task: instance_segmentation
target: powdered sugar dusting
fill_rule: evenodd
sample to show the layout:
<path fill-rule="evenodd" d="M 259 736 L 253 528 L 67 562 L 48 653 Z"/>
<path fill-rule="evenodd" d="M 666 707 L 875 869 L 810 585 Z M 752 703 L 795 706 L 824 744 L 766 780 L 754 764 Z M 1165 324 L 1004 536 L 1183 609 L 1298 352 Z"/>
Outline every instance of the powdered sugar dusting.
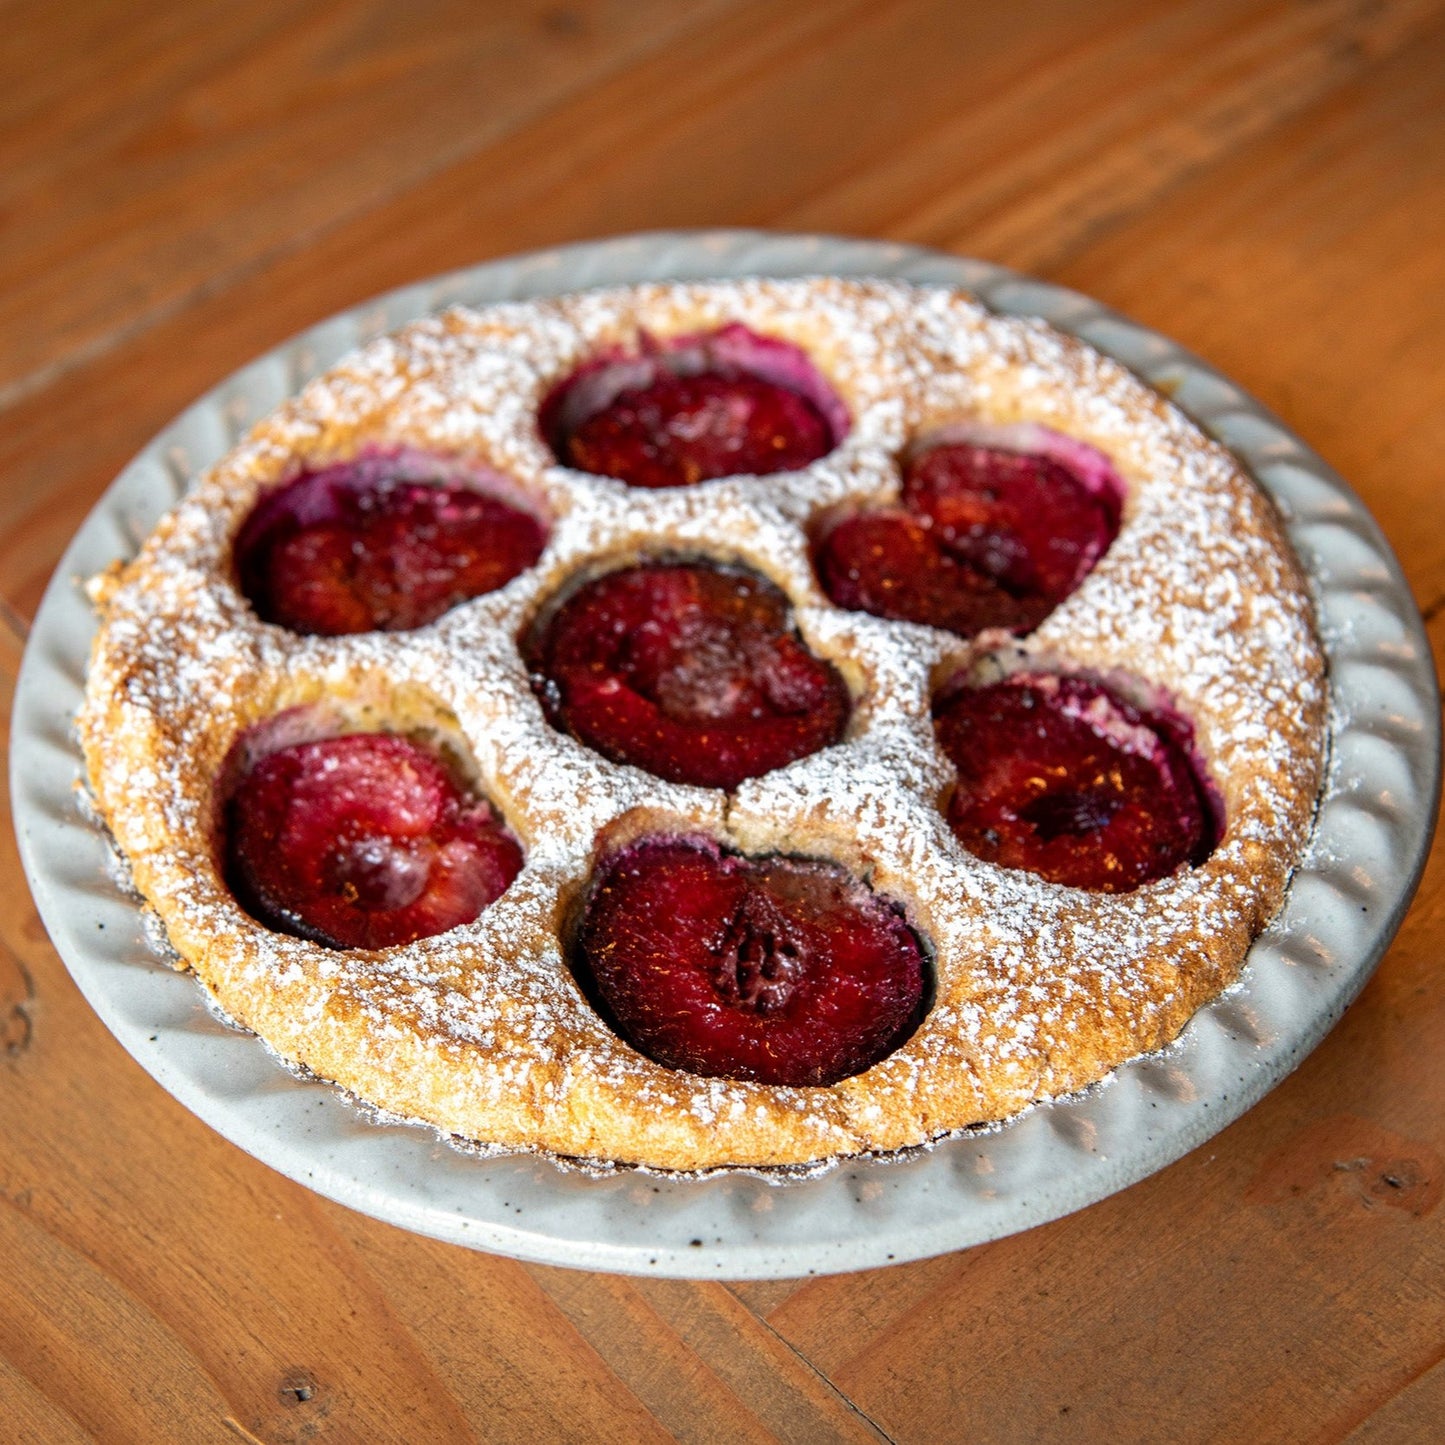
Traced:
<path fill-rule="evenodd" d="M 903 1148 L 1093 1081 L 1123 1059 L 1163 1043 L 1233 977 L 1301 851 L 1320 777 L 1324 689 L 1310 606 L 1267 503 L 1226 453 L 1116 364 L 1037 322 L 996 318 L 950 289 L 825 280 L 646 286 L 445 314 L 371 343 L 266 420 L 195 487 L 121 575 L 98 584 L 104 615 L 79 726 L 98 805 L 174 946 L 232 1014 L 281 1052 L 389 1111 L 486 1143 L 671 1167 L 804 1162 L 854 1150 Z M 835 609 L 812 577 L 804 529 L 828 506 L 896 496 L 899 456 L 913 437 L 958 423 L 1042 426 L 1106 455 L 1127 485 L 1121 534 L 1091 575 L 1032 636 L 1008 649 L 1015 666 L 1121 675 L 1186 715 L 1226 807 L 1227 833 L 1208 863 L 1124 895 L 1089 895 L 984 864 L 957 845 L 939 813 L 952 773 L 932 739 L 932 689 L 999 647 Z M 774 849 L 835 857 L 902 904 L 936 959 L 936 1003 L 912 1041 L 866 1074 L 828 1089 L 778 1089 L 675 1074 L 637 1056 L 598 1018 L 567 971 L 562 944 L 599 848 L 653 827 L 708 832 L 750 852 Z M 792 597 L 804 638 L 843 670 L 858 701 L 844 742 L 726 794 L 678 786 L 606 761 L 548 727 L 528 685 L 515 640 L 547 600 L 582 571 L 678 551 L 740 561 L 768 575 Z M 215 870 L 215 784 L 235 737 L 287 708 L 313 710 L 329 726 L 425 731 L 461 756 L 527 848 L 526 866 L 506 894 L 471 925 L 391 951 L 337 952 L 268 931 L 240 911 Z M 510 476 L 551 522 L 549 544 L 532 570 L 415 633 L 303 639 L 259 622 L 234 586 L 230 541 L 263 489 L 379 442 L 460 455 Z M 640 328 L 667 337 L 736 322 L 803 347 L 845 400 L 853 426 L 835 451 L 803 471 L 647 494 L 558 466 L 537 431 L 536 410 L 551 386 L 602 347 L 631 344 Z"/>

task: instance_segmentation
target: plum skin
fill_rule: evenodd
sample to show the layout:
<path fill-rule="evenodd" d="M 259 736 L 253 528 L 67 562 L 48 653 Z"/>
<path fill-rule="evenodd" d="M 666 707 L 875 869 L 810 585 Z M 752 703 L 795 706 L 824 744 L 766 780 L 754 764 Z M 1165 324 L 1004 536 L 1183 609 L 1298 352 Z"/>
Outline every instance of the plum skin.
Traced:
<path fill-rule="evenodd" d="M 922 944 L 896 905 L 874 893 L 838 865 L 818 860 L 774 856 L 753 858 L 725 851 L 708 837 L 658 835 L 640 840 L 606 860 L 596 873 L 573 951 L 574 973 L 624 1040 L 664 1067 L 706 1076 L 788 1086 L 826 1086 L 862 1072 L 896 1050 L 914 1031 L 928 1005 L 932 977 Z"/>
<path fill-rule="evenodd" d="M 522 849 L 491 805 L 463 787 L 439 757 L 411 739 L 384 733 L 358 733 L 293 744 L 257 760 L 224 802 L 221 847 L 223 872 L 239 904 L 265 926 L 336 948 L 381 948 L 412 942 L 472 921 L 508 887 L 522 865 Z"/>
<path fill-rule="evenodd" d="M 549 722 L 615 762 L 630 763 L 668 781 L 728 789 L 840 741 L 851 711 L 851 696 L 835 666 L 815 656 L 790 627 L 788 598 L 771 582 L 745 569 L 696 560 L 659 560 L 602 574 L 573 592 L 551 613 L 544 611 L 522 642 L 531 681 Z"/>
<path fill-rule="evenodd" d="M 1172 708 L 1139 709 L 1097 678 L 1017 672 L 989 685 L 945 687 L 933 709 L 940 747 L 956 768 L 957 780 L 946 809 L 948 824 L 962 845 L 986 861 L 1032 872 L 1055 883 L 1102 892 L 1127 892 L 1171 874 L 1182 865 L 1200 866 L 1218 844 L 1223 832 L 1222 806 L 1193 748 L 1192 727 Z"/>

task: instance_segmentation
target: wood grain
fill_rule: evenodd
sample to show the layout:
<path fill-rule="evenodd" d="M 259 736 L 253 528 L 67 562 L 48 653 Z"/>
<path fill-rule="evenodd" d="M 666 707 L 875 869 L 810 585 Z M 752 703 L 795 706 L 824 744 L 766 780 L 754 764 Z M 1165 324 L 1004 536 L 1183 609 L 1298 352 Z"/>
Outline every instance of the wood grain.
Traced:
<path fill-rule="evenodd" d="M 539 2 L 477 8 L 460 0 L 418 0 L 406 10 L 310 0 L 292 6 L 143 6 L 133 27 L 134 6 L 81 7 L 89 33 L 59 50 L 59 67 L 36 67 L 10 101 L 11 118 L 0 153 L 0 201 L 9 211 L 0 244 L 0 397 L 35 389 L 51 376 L 280 250 L 293 248 L 339 217 L 382 208 L 390 196 L 437 172 L 560 97 L 689 28 L 708 8 L 707 3 L 604 0 L 562 8 Z"/>
<path fill-rule="evenodd" d="M 1013 7 L 928 0 L 756 0 L 380 5 L 351 0 L 46 4 L 8 0 L 0 72 L 0 699 L 6 719 L 28 621 L 66 540 L 125 459 L 195 395 L 296 329 L 395 284 L 526 247 L 655 226 L 738 224 L 873 234 L 984 255 L 1078 287 L 1198 350 L 1257 395 L 1352 481 L 1392 539 L 1445 662 L 1445 207 L 1445 0 L 1027 0 Z M 1445 857 L 1437 845 L 1414 907 L 1374 981 L 1322 1046 L 1254 1111 L 1169 1170 L 1076 1216 L 961 1254 L 845 1277 L 743 1284 L 635 1280 L 532 1266 L 442 1246 L 336 1207 L 245 1157 L 179 1107 L 112 1040 L 70 982 L 29 901 L 10 829 L 0 843 L 0 1436 L 22 1440 L 1129 1440 L 1434 1441 L 1445 1413 L 1445 994 Z"/>
<path fill-rule="evenodd" d="M 1182 187 L 1129 233 L 1103 239 L 1058 273 L 1069 284 L 1106 291 L 1105 299 L 1147 322 L 1168 310 L 1171 333 L 1212 360 L 1279 413 L 1358 488 L 1389 536 L 1427 612 L 1445 599 L 1445 536 L 1414 521 L 1440 504 L 1441 468 L 1433 436 L 1442 404 L 1441 336 L 1445 334 L 1445 294 L 1422 257 L 1438 255 L 1445 244 L 1445 149 L 1431 139 L 1445 106 L 1445 68 L 1438 63 L 1442 33 L 1438 22 L 1429 43 L 1404 50 L 1232 160 Z M 1245 253 L 1239 237 L 1246 227 L 1253 240 Z"/>
<path fill-rule="evenodd" d="M 806 1440 L 874 1441 L 882 1437 L 831 1384 L 721 1284 L 710 1282 L 631 1280 L 532 1266 L 531 1273 L 678 1440 Z"/>

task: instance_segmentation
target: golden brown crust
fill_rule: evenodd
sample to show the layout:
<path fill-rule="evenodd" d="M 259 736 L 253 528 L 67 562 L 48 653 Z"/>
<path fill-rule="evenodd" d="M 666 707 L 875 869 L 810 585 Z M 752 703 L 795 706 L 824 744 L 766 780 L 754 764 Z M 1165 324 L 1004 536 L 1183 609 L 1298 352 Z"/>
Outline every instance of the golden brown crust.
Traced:
<path fill-rule="evenodd" d="M 904 1147 L 1092 1083 L 1124 1059 L 1168 1042 L 1197 1008 L 1235 979 L 1250 940 L 1277 907 L 1308 831 L 1321 775 L 1326 690 L 1307 592 L 1269 504 L 1228 455 L 1123 369 L 1039 323 L 992 318 L 959 292 L 889 283 L 816 280 L 649 286 L 446 315 L 372 344 L 259 425 L 159 526 L 134 563 L 93 590 L 102 615 L 79 725 L 94 799 L 177 953 L 235 1018 L 290 1058 L 385 1109 L 483 1143 L 679 1169 L 807 1162 L 839 1154 Z M 600 848 L 658 826 L 707 832 L 738 848 L 836 857 L 901 902 L 936 953 L 937 1001 L 915 1037 L 887 1061 L 829 1089 L 789 1089 L 698 1078 L 649 1063 L 608 1031 L 569 977 L 559 941 Z M 739 559 L 770 576 L 792 596 L 804 637 L 846 671 L 859 702 L 845 743 L 725 794 L 671 785 L 607 762 L 545 726 L 513 640 L 565 580 L 599 562 L 671 549 Z M 524 873 L 475 924 L 401 949 L 342 953 L 270 932 L 240 910 L 218 876 L 213 850 L 214 782 L 236 737 L 287 708 L 313 709 L 319 725 L 434 731 L 463 751 L 529 851 Z M 1124 895 L 1090 895 L 980 863 L 957 845 L 937 808 L 951 775 L 932 738 L 928 698 L 939 677 L 981 664 L 1068 667 L 1128 677 L 1163 691 L 1195 722 L 1198 742 L 1225 800 L 1229 831 L 1207 864 Z M 957 639 L 832 608 L 806 561 L 805 527 L 827 506 L 895 493 L 897 456 L 911 436 L 960 419 L 1039 422 L 1106 451 L 1129 488 L 1122 533 L 1085 584 L 1022 644 Z M 409 444 L 472 458 L 509 473 L 552 518 L 552 539 L 536 568 L 416 633 L 304 639 L 258 622 L 232 584 L 229 541 L 263 487 L 372 443 Z M 601 345 L 738 321 L 805 346 L 848 402 L 854 429 L 834 454 L 795 476 L 732 480 L 647 495 L 555 466 L 535 430 L 535 409 L 548 387 Z"/>

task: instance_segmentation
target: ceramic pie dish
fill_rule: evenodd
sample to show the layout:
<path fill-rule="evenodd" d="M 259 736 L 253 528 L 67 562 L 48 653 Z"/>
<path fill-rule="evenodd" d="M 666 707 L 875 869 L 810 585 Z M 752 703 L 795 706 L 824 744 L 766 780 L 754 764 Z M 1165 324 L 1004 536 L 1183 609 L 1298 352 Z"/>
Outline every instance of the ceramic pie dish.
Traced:
<path fill-rule="evenodd" d="M 1430 670 L 1392 564 L 1347 494 L 1312 516 L 1331 480 L 1320 466 L 1241 397 L 1168 344 L 1106 316 L 1077 298 L 948 258 L 840 242 L 727 234 L 713 237 L 652 237 L 501 263 L 398 294 L 370 313 L 339 318 L 246 370 L 184 417 L 129 469 L 82 531 L 42 611 L 17 703 L 17 817 L 30 864 L 37 821 L 64 819 L 64 809 L 28 808 L 35 770 L 21 767 L 34 657 L 50 652 L 70 578 L 128 552 L 175 496 L 175 485 L 228 450 L 237 432 L 349 344 L 454 300 L 472 303 L 639 279 L 804 274 L 892 276 L 967 286 L 999 310 L 1023 308 L 1116 354 L 1231 445 L 1280 504 L 1316 590 L 1331 675 L 1335 750 L 1318 830 L 1281 913 L 1255 946 L 1242 984 L 1203 1010 L 1165 1057 L 1136 1058 L 1087 1095 L 1042 1105 L 995 1133 L 949 1140 L 912 1159 L 855 1160 L 819 1178 L 786 1183 L 739 1176 L 683 1180 L 630 1175 L 580 1176 L 538 1158 L 467 1158 L 414 1131 L 373 1125 L 319 1086 L 277 1077 L 216 1096 L 218 1075 L 209 1071 L 198 1095 L 186 1077 L 208 1050 L 241 1043 L 270 1070 L 275 1067 L 254 1040 L 226 1032 L 189 997 L 190 1022 L 174 1029 L 133 1003 L 165 978 L 138 948 L 108 959 L 89 940 L 81 962 L 59 934 L 61 951 L 123 1042 L 146 1045 L 133 1050 L 184 1101 L 264 1159 L 303 1179 L 348 1202 L 432 1232 L 539 1259 L 680 1273 L 791 1274 L 931 1253 L 1046 1218 L 1165 1163 L 1265 1089 L 1323 1029 L 1368 975 L 1409 893 L 1403 888 L 1387 907 L 1352 896 L 1331 910 L 1327 892 L 1311 903 L 1308 938 L 1325 912 L 1360 941 L 1359 913 L 1373 926 L 1364 949 L 1302 974 L 1296 905 L 1314 877 L 1335 878 L 1314 862 L 1331 837 L 1329 824 L 1354 728 L 1330 603 L 1334 569 L 1349 558 L 1340 536 L 1367 537 L 1386 571 L 1397 629 L 1416 639 L 1414 695 L 1428 696 Z M 1432 710 L 1423 708 L 1418 736 L 1396 726 L 1389 743 L 1415 769 L 1435 767 Z M 1406 882 L 1422 860 L 1431 809 L 1423 803 L 1396 825 L 1395 849 L 1406 846 Z M 32 874 L 48 925 L 47 892 L 74 876 L 76 853 L 67 845 Z M 301 1098 L 335 1126 L 330 1137 L 261 1120 Z M 922 1232 L 915 1207 L 947 1180 L 951 1193 L 971 1201 L 964 1226 L 955 1203 Z M 404 1163 L 389 1176 L 384 1161 L 419 1145 L 430 1161 L 421 1176 Z M 1328 1008 L 1300 1000 L 1297 979 L 1318 977 Z M 1349 618 L 1351 641 L 1380 632 L 1381 621 L 1370 615 Z M 1357 845 L 1369 831 L 1353 798 L 1343 817 Z M 440 1203 L 463 1181 L 472 1204 L 458 1216 Z M 779 1215 L 813 1222 L 796 1225 L 792 1249 L 777 1233 Z M 887 1199 L 901 1205 L 891 1223 L 866 1206 Z M 1349 606 L 1362 607 L 1357 573 L 1350 576 Z M 82 659 L 90 632 L 72 617 Z M 1190 1074 L 1191 1049 L 1214 1075 Z M 1343 877 L 1359 891 L 1359 854 Z M 103 931 L 108 949 L 117 933 L 114 919 Z M 324 338 L 336 351 L 306 354 Z M 1399 668 L 1398 642 L 1382 649 Z M 121 889 L 112 902 L 134 909 Z"/>

